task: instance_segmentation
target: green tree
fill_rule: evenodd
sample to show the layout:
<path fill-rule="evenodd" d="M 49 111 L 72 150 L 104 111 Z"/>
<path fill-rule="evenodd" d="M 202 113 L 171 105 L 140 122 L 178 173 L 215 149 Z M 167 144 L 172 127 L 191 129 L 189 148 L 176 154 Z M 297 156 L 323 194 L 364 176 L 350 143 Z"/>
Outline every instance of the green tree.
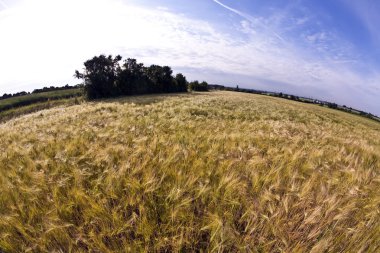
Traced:
<path fill-rule="evenodd" d="M 197 82 L 199 81 L 194 81 L 189 84 L 189 86 L 190 90 L 195 91 L 208 91 L 208 83 L 204 81 L 201 83 Z"/>
<path fill-rule="evenodd" d="M 108 57 L 104 55 L 100 55 L 86 61 L 84 64 L 85 67 L 83 73 L 81 73 L 76 69 L 74 77 L 84 80 L 84 85 L 85 93 L 89 99 L 95 99 L 114 96 L 118 95 L 117 88 L 117 81 L 118 73 L 120 69 L 118 62 L 123 58 L 119 55 L 114 58 L 110 55 Z"/>
<path fill-rule="evenodd" d="M 83 73 L 75 70 L 75 77 L 84 80 L 84 87 L 85 93 L 88 99 L 95 99 L 115 96 L 141 94 L 154 93 L 187 92 L 187 79 L 181 74 L 177 74 L 174 79 L 171 67 L 167 66 L 152 65 L 148 67 L 144 67 L 143 63 L 138 63 L 136 59 L 127 58 L 120 67 L 121 55 L 114 58 L 111 56 L 100 55 L 86 61 L 84 65 Z"/>
<path fill-rule="evenodd" d="M 185 92 L 187 91 L 187 87 L 188 83 L 185 76 L 181 73 L 178 73 L 175 77 L 176 88 L 178 92 Z"/>
<path fill-rule="evenodd" d="M 166 66 L 163 67 L 158 65 L 152 65 L 146 69 L 146 73 L 148 77 L 152 83 L 153 87 L 152 92 L 156 93 L 169 92 L 175 92 L 175 82 L 173 77 L 172 76 L 173 71 L 170 67 Z"/>
<path fill-rule="evenodd" d="M 121 95 L 125 95 L 142 94 L 150 92 L 150 88 L 149 80 L 145 73 L 145 66 L 141 63 L 137 63 L 136 59 L 127 58 L 122 66 L 118 75 L 118 88 Z"/>

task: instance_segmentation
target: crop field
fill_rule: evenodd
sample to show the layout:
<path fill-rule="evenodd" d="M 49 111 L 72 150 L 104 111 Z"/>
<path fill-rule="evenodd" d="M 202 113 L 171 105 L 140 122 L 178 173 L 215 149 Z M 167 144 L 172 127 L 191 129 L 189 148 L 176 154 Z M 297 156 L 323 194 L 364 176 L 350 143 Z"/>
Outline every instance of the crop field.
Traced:
<path fill-rule="evenodd" d="M 4 99 L 0 100 L 0 112 L 19 107 L 24 106 L 30 105 L 36 103 L 44 102 L 49 100 L 66 99 L 68 98 L 81 96 L 83 92 L 82 89 L 77 88 L 79 89 L 72 89 L 52 91 L 32 94 Z"/>
<path fill-rule="evenodd" d="M 84 101 L 84 97 L 74 97 L 70 98 L 66 98 L 56 99 L 40 102 L 38 102 L 28 105 L 17 107 L 0 112 L 0 123 L 5 122 L 13 118 L 23 115 L 39 111 L 46 109 L 53 108 L 59 106 L 68 106 L 78 104 Z"/>
<path fill-rule="evenodd" d="M 22 116 L 0 124 L 0 251 L 11 252 L 283 252 L 380 252 L 380 123 L 353 115 L 313 105 L 259 95 L 229 92 L 209 92 L 203 93 L 141 96 L 93 102 L 82 102 L 78 105 L 63 106 Z"/>

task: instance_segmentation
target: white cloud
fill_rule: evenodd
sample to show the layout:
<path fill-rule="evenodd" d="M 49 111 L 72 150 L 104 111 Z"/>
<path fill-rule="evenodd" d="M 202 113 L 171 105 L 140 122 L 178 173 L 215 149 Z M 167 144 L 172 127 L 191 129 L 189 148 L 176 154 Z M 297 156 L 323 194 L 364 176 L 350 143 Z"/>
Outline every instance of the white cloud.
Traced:
<path fill-rule="evenodd" d="M 326 40 L 327 36 L 325 32 L 319 32 L 317 33 L 316 33 L 306 36 L 306 39 L 310 42 L 314 43 L 319 41 L 323 41 Z"/>
<path fill-rule="evenodd" d="M 305 24 L 309 21 L 309 18 L 308 17 L 304 17 L 302 18 L 298 18 L 294 20 L 295 24 L 301 26 Z"/>
<path fill-rule="evenodd" d="M 163 11 L 169 11 L 171 10 L 167 7 L 163 6 L 158 6 L 157 9 Z"/>
<path fill-rule="evenodd" d="M 238 29 L 244 33 L 249 34 L 256 34 L 256 32 L 249 21 L 245 20 L 242 20 L 240 24 L 241 24 L 241 29 Z"/>

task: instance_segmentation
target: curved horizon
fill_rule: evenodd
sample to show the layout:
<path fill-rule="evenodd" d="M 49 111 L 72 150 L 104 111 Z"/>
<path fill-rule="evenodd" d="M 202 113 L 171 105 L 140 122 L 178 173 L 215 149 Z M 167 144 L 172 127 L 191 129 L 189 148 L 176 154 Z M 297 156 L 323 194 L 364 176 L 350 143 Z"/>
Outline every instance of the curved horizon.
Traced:
<path fill-rule="evenodd" d="M 120 54 L 125 58 L 135 58 L 147 64 L 171 65 L 174 71 L 183 73 L 190 80 L 205 80 L 211 83 L 254 89 L 274 91 L 326 100 L 375 114 L 380 116 L 380 87 L 380 50 L 376 47 L 380 41 L 380 34 L 376 26 L 380 21 L 377 13 L 380 9 L 380 3 L 365 0 L 358 3 L 342 0 L 332 2 L 308 1 L 247 1 L 210 0 L 206 1 L 142 0 L 92 0 L 69 1 L 27 0 L 0 0 L 0 31 L 2 35 L 0 67 L 2 71 L 0 78 L 0 94 L 27 91 L 52 85 L 56 86 L 79 83 L 72 77 L 75 69 L 81 69 L 84 61 L 98 54 Z"/>

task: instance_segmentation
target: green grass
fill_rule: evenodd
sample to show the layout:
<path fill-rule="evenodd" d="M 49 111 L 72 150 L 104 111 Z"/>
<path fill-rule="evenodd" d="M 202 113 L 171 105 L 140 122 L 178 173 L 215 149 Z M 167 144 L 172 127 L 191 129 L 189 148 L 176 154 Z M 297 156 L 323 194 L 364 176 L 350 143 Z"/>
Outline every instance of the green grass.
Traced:
<path fill-rule="evenodd" d="M 0 100 L 0 112 L 8 110 L 23 106 L 25 106 L 37 103 L 45 102 L 49 100 L 66 99 L 66 98 L 77 97 L 82 95 L 82 89 L 69 89 L 65 90 L 62 90 L 46 92 L 26 95 L 24 96 L 14 97 L 6 99 Z"/>
<path fill-rule="evenodd" d="M 205 252 L 380 252 L 380 124 L 361 117 L 318 106 L 258 95 L 228 92 L 210 92 L 176 95 L 153 95 L 84 103 L 41 111 L 10 120 L 0 125 L 0 250 L 7 252 Z"/>

